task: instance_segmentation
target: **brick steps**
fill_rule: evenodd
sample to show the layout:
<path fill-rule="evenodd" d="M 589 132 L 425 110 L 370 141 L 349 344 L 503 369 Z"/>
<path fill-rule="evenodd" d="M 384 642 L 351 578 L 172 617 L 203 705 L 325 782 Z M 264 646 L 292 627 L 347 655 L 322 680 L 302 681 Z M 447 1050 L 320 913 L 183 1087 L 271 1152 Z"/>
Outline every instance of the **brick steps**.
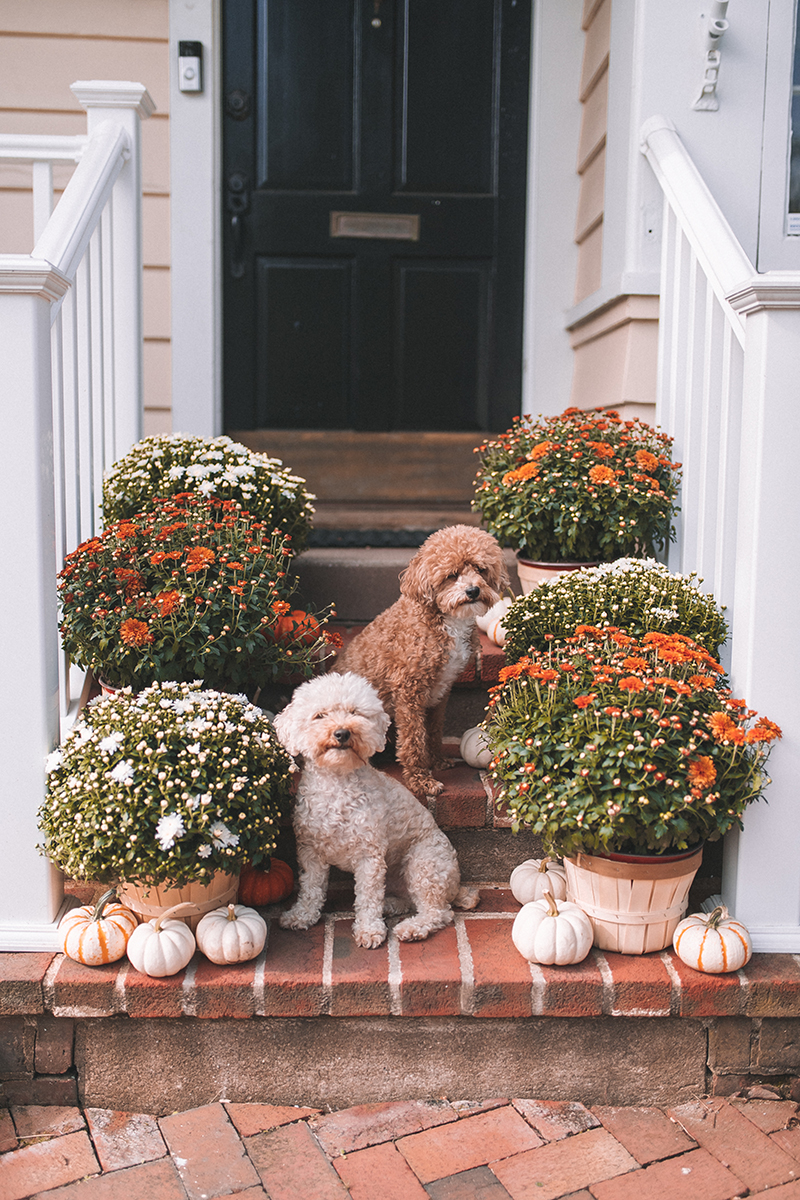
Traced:
<path fill-rule="evenodd" d="M 141 976 L 127 961 L 92 969 L 53 953 L 0 954 L 0 1071 L 7 1104 L 84 1104 L 130 1111 L 168 1111 L 210 1102 L 221 1094 L 234 1101 L 344 1105 L 436 1095 L 534 1094 L 549 1099 L 614 1104 L 672 1103 L 710 1093 L 727 1095 L 754 1084 L 773 1083 L 781 1094 L 800 1094 L 800 962 L 792 955 L 758 955 L 739 973 L 715 977 L 695 973 L 669 951 L 637 958 L 593 950 L 583 963 L 562 968 L 527 964 L 515 950 L 509 934 L 518 906 L 505 885 L 485 883 L 477 911 L 456 914 L 455 923 L 420 943 L 400 943 L 391 931 L 384 947 L 365 951 L 352 940 L 352 890 L 344 882 L 333 885 L 327 911 L 317 926 L 305 932 L 284 931 L 277 924 L 282 905 L 262 910 L 269 924 L 268 942 L 258 960 L 222 969 L 197 953 L 184 971 L 167 979 Z"/>

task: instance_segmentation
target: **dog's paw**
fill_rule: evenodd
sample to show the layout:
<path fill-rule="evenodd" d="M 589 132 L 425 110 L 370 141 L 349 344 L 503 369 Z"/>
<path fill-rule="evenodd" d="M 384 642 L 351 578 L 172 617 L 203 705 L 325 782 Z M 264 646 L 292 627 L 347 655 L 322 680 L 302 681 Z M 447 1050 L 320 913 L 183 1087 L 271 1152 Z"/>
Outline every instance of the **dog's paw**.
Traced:
<path fill-rule="evenodd" d="M 379 946 L 385 941 L 387 932 L 385 922 L 381 921 L 373 924 L 366 925 L 358 923 L 354 924 L 353 931 L 354 939 L 358 945 L 367 948 L 374 948 Z"/>
<path fill-rule="evenodd" d="M 445 788 L 444 783 L 435 779 L 432 775 L 424 772 L 410 772 L 403 776 L 405 784 L 419 799 L 438 796 Z"/>
<path fill-rule="evenodd" d="M 395 934 L 400 941 L 422 940 L 437 930 L 451 923 L 453 919 L 453 912 L 444 912 L 435 916 L 429 916 L 423 917 L 418 914 L 399 923 L 395 928 Z"/>
<path fill-rule="evenodd" d="M 304 910 L 299 910 L 295 908 L 287 911 L 282 914 L 279 919 L 279 923 L 282 928 L 297 930 L 305 930 L 311 927 L 317 923 L 319 916 Z"/>

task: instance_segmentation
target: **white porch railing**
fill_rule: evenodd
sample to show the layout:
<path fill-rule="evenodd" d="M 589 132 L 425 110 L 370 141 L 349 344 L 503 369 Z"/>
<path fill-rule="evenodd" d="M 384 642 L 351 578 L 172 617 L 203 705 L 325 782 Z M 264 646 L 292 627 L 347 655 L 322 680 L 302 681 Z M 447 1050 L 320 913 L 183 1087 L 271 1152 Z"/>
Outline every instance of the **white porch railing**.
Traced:
<path fill-rule="evenodd" d="M 63 896 L 61 876 L 38 854 L 36 814 L 44 794 L 44 762 L 70 712 L 69 679 L 59 650 L 55 579 L 66 552 L 95 532 L 103 470 L 142 436 L 141 213 L 140 122 L 155 110 L 145 87 L 138 83 L 94 81 L 73 84 L 72 91 L 88 115 L 86 136 L 57 138 L 0 135 L 0 161 L 32 162 L 35 247 L 30 255 L 0 255 L 0 361 L 3 365 L 4 462 L 0 490 L 6 515 L 3 535 L 4 585 L 0 593 L 0 660 L 4 665 L 0 696 L 0 806 L 5 824 L 0 854 L 0 951 L 52 949 L 57 947 L 56 925 Z M 79 164 L 52 214 L 52 162 L 74 160 Z"/>
<path fill-rule="evenodd" d="M 783 728 L 784 736 L 774 749 L 766 798 L 746 813 L 744 833 L 726 837 L 723 888 L 724 903 L 750 928 L 756 950 L 800 953 L 800 646 L 796 618 L 800 569 L 800 272 L 774 272 L 758 275 L 740 246 L 669 120 L 655 116 L 642 127 L 642 148 L 663 190 L 665 200 L 659 340 L 658 423 L 675 438 L 675 455 L 685 465 L 678 538 L 669 558 L 672 570 L 697 571 L 720 602 L 726 604 L 733 635 L 726 656 L 735 693 Z"/>

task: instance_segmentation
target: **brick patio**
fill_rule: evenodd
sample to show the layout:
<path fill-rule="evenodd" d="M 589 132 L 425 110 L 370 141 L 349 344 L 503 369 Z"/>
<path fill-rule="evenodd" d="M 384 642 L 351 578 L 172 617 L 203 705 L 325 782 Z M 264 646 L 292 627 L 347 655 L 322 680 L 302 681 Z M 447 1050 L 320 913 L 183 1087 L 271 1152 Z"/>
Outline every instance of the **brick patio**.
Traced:
<path fill-rule="evenodd" d="M 520 1200 L 569 1198 L 579 1200 L 727 1200 L 757 1194 L 780 1200 L 800 1198 L 800 1129 L 797 1103 L 765 1095 L 732 1099 L 702 1099 L 669 1108 L 596 1106 L 529 1099 L 450 1100 L 446 1098 L 359 1106 L 331 1112 L 305 1107 L 220 1102 L 162 1117 L 94 1108 L 14 1106 L 0 1117 L 0 1195 L 6 1200 L 45 1196 L 52 1200 L 208 1200 L 223 1196 L 285 1200 Z"/>

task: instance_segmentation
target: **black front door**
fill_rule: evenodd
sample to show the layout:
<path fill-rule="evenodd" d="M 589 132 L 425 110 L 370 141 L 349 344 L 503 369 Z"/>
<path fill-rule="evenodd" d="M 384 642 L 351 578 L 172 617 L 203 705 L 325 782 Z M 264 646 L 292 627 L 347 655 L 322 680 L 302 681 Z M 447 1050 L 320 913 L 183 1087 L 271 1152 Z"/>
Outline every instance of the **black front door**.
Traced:
<path fill-rule="evenodd" d="M 531 0 L 225 0 L 224 12 L 224 381 L 226 429 L 489 430 L 505 429 L 520 405 L 525 197 Z"/>

